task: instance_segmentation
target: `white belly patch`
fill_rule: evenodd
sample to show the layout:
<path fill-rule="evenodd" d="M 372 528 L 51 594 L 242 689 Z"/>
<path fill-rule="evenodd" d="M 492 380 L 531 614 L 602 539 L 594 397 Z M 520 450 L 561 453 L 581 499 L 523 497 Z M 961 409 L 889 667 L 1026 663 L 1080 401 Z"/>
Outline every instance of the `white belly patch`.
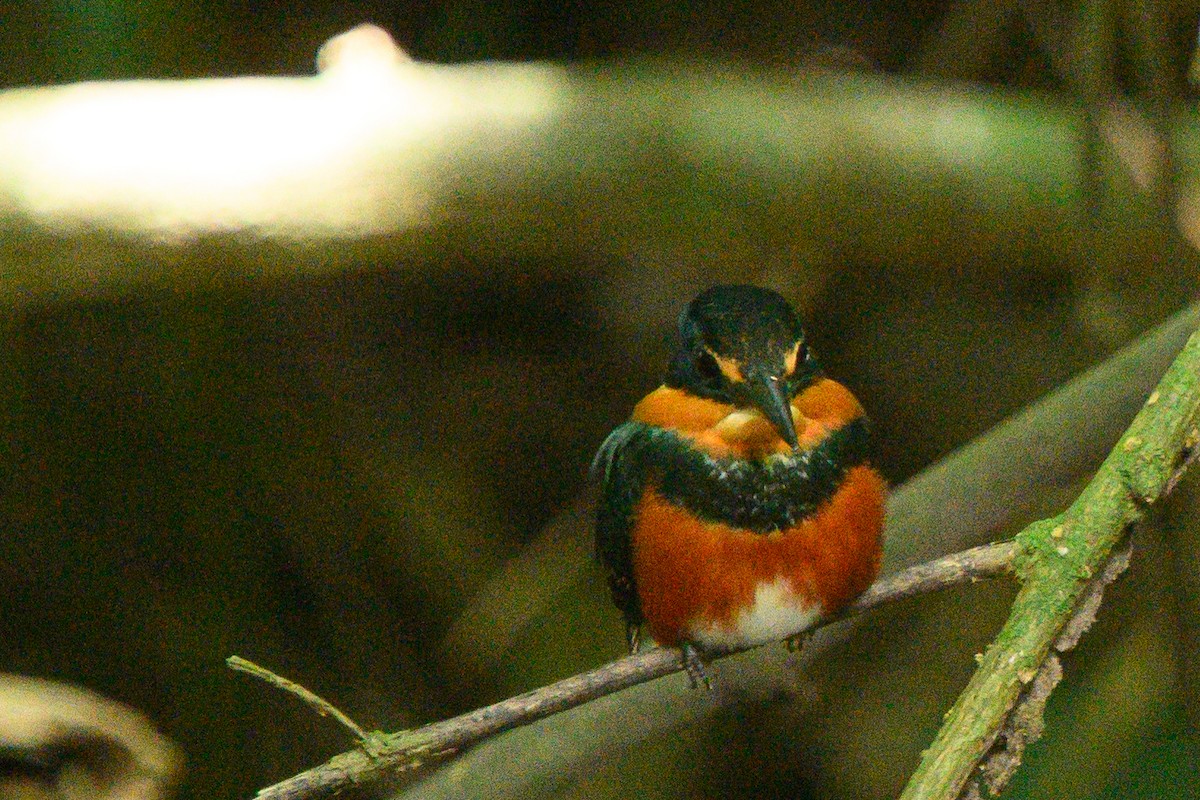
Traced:
<path fill-rule="evenodd" d="M 769 583 L 765 582 L 757 585 L 753 603 L 744 609 L 728 624 L 692 622 L 689 626 L 690 637 L 701 646 L 722 649 L 752 646 L 777 640 L 812 626 L 822 616 L 820 604 L 808 603 L 794 593 L 783 577 Z"/>

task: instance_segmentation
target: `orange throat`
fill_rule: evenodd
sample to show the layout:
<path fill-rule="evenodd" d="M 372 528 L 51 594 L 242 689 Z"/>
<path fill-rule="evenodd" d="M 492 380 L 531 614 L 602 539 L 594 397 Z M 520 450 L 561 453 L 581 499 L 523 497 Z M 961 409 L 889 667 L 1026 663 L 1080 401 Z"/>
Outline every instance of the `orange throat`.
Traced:
<path fill-rule="evenodd" d="M 713 456 L 759 459 L 775 454 L 791 454 L 792 450 L 763 414 L 753 409 L 743 409 L 713 400 L 694 396 L 676 388 L 661 386 L 637 404 L 631 418 L 635 421 L 675 431 L 693 441 L 696 446 Z M 848 390 L 833 380 L 820 378 L 793 399 L 791 407 L 801 450 L 817 445 L 832 430 L 863 415 L 863 408 Z"/>

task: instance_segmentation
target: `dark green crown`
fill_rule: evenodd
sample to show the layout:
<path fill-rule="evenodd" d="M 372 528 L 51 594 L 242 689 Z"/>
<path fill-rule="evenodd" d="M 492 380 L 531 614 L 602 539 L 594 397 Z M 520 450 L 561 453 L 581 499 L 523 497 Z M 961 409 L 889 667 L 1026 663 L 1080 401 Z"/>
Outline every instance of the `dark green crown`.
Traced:
<path fill-rule="evenodd" d="M 747 285 L 719 285 L 706 290 L 687 305 L 678 319 L 682 345 L 670 365 L 665 383 L 697 395 L 736 405 L 753 405 L 745 393 L 723 374 L 714 356 L 738 363 L 745 374 L 756 371 L 785 378 L 789 388 L 788 397 L 793 396 L 818 374 L 819 367 L 805 343 L 804 331 L 793 309 L 783 297 L 774 291 Z M 793 373 L 785 375 L 785 360 L 799 342 L 797 366 Z"/>
<path fill-rule="evenodd" d="M 680 316 L 679 324 L 682 346 L 671 362 L 666 379 L 667 385 L 695 395 L 740 407 L 758 409 L 770 420 L 785 441 L 796 448 L 797 440 L 788 405 L 790 400 L 818 376 L 819 368 L 805 342 L 804 332 L 794 311 L 784 298 L 770 290 L 744 285 L 721 285 L 710 288 L 691 301 Z"/>

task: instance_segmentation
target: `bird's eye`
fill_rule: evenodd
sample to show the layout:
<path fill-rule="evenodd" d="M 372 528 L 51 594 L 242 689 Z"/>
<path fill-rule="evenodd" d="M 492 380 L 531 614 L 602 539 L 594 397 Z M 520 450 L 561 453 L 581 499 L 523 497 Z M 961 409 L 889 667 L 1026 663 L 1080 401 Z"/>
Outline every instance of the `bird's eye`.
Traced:
<path fill-rule="evenodd" d="M 701 378 L 710 383 L 719 383 L 721 379 L 722 375 L 720 368 L 714 356 L 707 351 L 703 351 L 696 356 L 695 362 L 697 371 Z"/>
<path fill-rule="evenodd" d="M 808 360 L 810 356 L 807 346 L 803 341 L 798 341 L 791 352 L 786 356 L 784 364 L 784 378 L 792 378 L 801 372 L 803 366 Z"/>

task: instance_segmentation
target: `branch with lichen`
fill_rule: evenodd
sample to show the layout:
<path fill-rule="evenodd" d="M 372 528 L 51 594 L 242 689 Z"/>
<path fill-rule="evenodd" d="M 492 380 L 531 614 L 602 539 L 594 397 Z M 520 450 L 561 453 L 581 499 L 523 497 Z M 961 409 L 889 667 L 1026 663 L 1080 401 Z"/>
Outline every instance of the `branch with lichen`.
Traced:
<path fill-rule="evenodd" d="M 259 800 L 296 800 L 327 797 L 352 786 L 380 780 L 392 774 L 414 768 L 463 749 L 486 738 L 680 670 L 683 666 L 675 648 L 653 648 L 518 696 L 450 719 L 394 734 L 379 733 L 362 737 L 362 747 L 339 755 L 327 763 L 259 791 Z M 983 546 L 921 564 L 879 580 L 838 617 L 827 623 L 910 597 L 1011 572 L 1017 552 L 1014 542 L 1006 542 Z M 310 705 L 347 723 L 344 716 L 308 690 L 258 667 L 254 674 L 273 685 L 294 694 Z M 231 666 L 247 671 L 244 660 L 233 657 Z M 740 649 L 721 654 L 721 658 L 745 651 Z M 351 722 L 346 726 L 357 733 L 360 729 Z"/>
<path fill-rule="evenodd" d="M 1003 788 L 1025 741 L 1035 738 L 1040 729 L 1040 708 L 1061 673 L 1056 653 L 1072 647 L 1090 623 L 1105 585 L 1122 570 L 1129 556 L 1116 548 L 1152 505 L 1168 493 L 1200 450 L 1200 335 L 1194 333 L 1116 447 L 1078 498 L 1062 515 L 1031 524 L 1015 538 L 1019 551 L 1014 566 L 1022 585 L 1005 625 L 984 655 L 974 676 L 947 716 L 945 723 L 902 794 L 902 800 L 950 800 L 961 795 L 979 796 L 980 788 L 968 784 L 977 776 L 993 794 Z M 1018 714 L 1032 717 L 1022 723 Z"/>

